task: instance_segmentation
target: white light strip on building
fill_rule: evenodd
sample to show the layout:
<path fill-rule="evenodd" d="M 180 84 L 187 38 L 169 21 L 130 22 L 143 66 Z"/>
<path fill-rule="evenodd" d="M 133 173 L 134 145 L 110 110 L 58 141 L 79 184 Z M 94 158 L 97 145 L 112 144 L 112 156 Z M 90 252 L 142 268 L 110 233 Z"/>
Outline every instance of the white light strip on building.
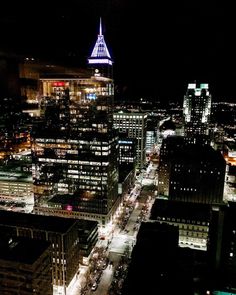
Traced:
<path fill-rule="evenodd" d="M 112 61 L 108 59 L 90 59 L 88 60 L 89 64 L 108 64 L 112 65 Z"/>

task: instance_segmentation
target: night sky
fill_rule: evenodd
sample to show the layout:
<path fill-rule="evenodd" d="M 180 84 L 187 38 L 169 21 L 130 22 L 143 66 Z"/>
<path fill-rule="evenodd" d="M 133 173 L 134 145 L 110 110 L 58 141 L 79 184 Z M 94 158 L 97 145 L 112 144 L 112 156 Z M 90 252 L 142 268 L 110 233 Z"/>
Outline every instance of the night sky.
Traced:
<path fill-rule="evenodd" d="M 224 99 L 233 101 L 235 96 L 235 82 L 236 48 L 235 44 L 236 28 L 234 10 L 226 1 L 216 4 L 220 1 L 166 1 L 101 0 L 67 0 L 62 3 L 48 0 L 49 1 L 32 1 L 28 3 L 24 1 L 19 1 L 13 5 L 11 1 L 6 2 L 0 12 L 0 31 L 1 37 L 0 50 L 32 55 L 77 66 L 84 66 L 97 38 L 99 17 L 103 17 L 103 30 L 107 44 L 114 60 L 114 76 L 116 86 L 122 96 L 132 95 L 138 98 L 147 96 L 154 99 L 182 99 L 188 83 L 195 80 L 201 82 L 209 82 L 214 101 Z"/>

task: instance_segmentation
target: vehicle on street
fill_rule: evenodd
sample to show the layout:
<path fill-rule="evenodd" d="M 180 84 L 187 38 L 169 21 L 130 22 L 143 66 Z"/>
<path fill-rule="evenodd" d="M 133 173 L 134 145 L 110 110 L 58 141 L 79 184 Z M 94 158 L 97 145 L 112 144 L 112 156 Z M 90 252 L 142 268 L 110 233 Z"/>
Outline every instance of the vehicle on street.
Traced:
<path fill-rule="evenodd" d="M 92 286 L 91 289 L 92 291 L 96 291 L 96 290 L 98 286 L 99 285 L 95 282 Z"/>

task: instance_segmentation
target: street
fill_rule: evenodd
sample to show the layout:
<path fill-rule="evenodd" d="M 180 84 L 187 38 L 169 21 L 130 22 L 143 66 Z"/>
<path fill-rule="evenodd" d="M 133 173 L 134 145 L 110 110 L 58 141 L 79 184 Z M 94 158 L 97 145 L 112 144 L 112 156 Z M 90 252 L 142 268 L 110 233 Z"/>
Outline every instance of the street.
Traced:
<path fill-rule="evenodd" d="M 126 275 L 133 247 L 136 241 L 136 237 L 140 224 L 148 219 L 151 207 L 154 200 L 154 188 L 153 184 L 155 179 L 156 167 L 151 167 L 148 174 L 140 176 L 143 187 L 142 189 L 137 184 L 124 204 L 123 215 L 121 213 L 121 219 L 114 225 L 113 230 L 104 240 L 99 240 L 95 248 L 97 252 L 94 256 L 95 258 L 90 261 L 89 266 L 82 266 L 77 279 L 73 286 L 68 291 L 68 295 L 108 295 L 106 294 L 115 295 L 119 294 Z M 104 262 L 107 258 L 108 264 L 101 270 L 100 264 Z"/>

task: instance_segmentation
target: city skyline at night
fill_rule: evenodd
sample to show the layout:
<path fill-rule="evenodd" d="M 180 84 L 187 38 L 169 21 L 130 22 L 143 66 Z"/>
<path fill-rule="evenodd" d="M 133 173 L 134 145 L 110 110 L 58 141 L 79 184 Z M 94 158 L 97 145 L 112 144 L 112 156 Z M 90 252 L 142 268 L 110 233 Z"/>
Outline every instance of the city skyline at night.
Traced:
<path fill-rule="evenodd" d="M 64 5 L 41 1 L 36 10 L 24 3 L 18 3 L 0 16 L 2 35 L 0 50 L 0 229 L 1 241 L 0 294 L 50 295 L 170 295 L 174 294 L 197 295 L 236 294 L 236 108 L 233 69 L 236 64 L 230 35 L 233 31 L 228 7 L 209 2 L 157 3 L 138 3 L 122 0 L 70 0 Z"/>
<path fill-rule="evenodd" d="M 234 24 L 231 14 L 230 6 L 222 3 L 218 4 L 208 1 L 204 2 L 186 1 L 168 4 L 163 2 L 154 7 L 152 3 L 136 3 L 132 1 L 113 1 L 103 0 L 98 2 L 93 0 L 76 2 L 71 0 L 66 5 L 62 6 L 52 2 L 46 4 L 43 0 L 36 10 L 22 2 L 11 7 L 7 3 L 5 12 L 0 18 L 2 40 L 0 50 L 7 53 L 17 53 L 36 58 L 44 58 L 50 61 L 84 67 L 88 56 L 94 45 L 91 40 L 95 39 L 97 33 L 96 28 L 101 16 L 103 21 L 103 31 L 107 38 L 107 45 L 114 60 L 114 75 L 117 92 L 117 96 L 131 97 L 136 99 L 145 95 L 154 100 L 160 99 L 165 100 L 171 99 L 180 101 L 185 91 L 187 84 L 196 81 L 209 83 L 212 96 L 215 100 L 233 100 L 234 92 L 234 82 L 233 71 L 235 64 L 234 45 L 232 39 Z M 149 84 L 148 90 L 144 85 Z"/>

